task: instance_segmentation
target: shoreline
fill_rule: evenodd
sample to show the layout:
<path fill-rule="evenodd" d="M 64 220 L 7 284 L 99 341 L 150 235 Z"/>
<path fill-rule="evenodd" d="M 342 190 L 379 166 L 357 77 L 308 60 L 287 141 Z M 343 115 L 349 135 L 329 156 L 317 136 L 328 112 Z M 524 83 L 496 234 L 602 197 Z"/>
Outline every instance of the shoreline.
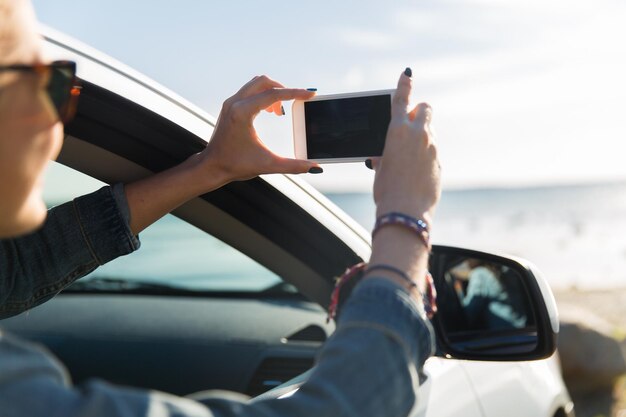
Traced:
<path fill-rule="evenodd" d="M 580 317 L 596 322 L 598 326 L 605 328 L 619 340 L 623 340 L 626 336 L 626 287 L 621 288 L 603 289 L 597 289 L 591 290 L 574 288 L 566 289 L 553 289 L 561 321 L 576 321 Z M 599 321 L 605 321 L 604 325 Z"/>

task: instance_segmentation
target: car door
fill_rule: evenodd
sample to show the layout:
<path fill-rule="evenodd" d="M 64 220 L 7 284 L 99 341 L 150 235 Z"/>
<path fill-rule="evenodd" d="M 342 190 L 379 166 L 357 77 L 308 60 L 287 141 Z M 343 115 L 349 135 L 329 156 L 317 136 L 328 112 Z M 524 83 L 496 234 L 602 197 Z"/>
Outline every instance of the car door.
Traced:
<path fill-rule="evenodd" d="M 412 415 L 416 417 L 450 417 L 454 416 L 475 417 L 483 417 L 478 400 L 471 384 L 459 361 L 437 357 L 431 357 L 426 361 L 421 379 L 417 406 Z"/>
<path fill-rule="evenodd" d="M 466 373 L 480 402 L 480 406 L 484 410 L 485 416 L 502 416 L 518 417 L 537 416 L 553 416 L 557 405 L 554 400 L 563 394 L 563 383 L 558 379 L 559 371 L 554 356 L 548 359 L 528 362 L 496 362 L 466 361 L 462 362 L 462 366 Z M 570 401 L 566 398 L 560 398 L 560 403 Z"/>

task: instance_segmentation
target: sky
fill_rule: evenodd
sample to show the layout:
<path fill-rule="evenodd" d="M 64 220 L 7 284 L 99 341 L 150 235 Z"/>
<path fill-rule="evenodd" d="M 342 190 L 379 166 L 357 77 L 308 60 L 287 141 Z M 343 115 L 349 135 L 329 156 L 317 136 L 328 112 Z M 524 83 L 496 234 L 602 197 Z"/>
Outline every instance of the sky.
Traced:
<path fill-rule="evenodd" d="M 434 121 L 443 172 L 443 188 L 508 187 L 626 180 L 626 80 L 626 24 L 626 3 L 621 0 L 435 0 L 386 2 L 365 0 L 300 2 L 294 1 L 255 2 L 243 0 L 217 3 L 209 1 L 115 0 L 33 0 L 40 22 L 76 38 L 134 68 L 216 116 L 223 102 L 254 75 L 265 74 L 291 87 L 317 87 L 320 94 L 394 88 L 400 73 L 409 65 L 414 73 L 413 102 L 427 101 L 434 107 Z M 303 175 L 306 180 L 322 191 L 365 191 L 371 189 L 373 173 L 360 164 L 327 164 L 323 175 Z M 278 154 L 293 157 L 290 105 L 286 105 L 287 117 L 261 114 L 255 123 L 262 139 Z"/>

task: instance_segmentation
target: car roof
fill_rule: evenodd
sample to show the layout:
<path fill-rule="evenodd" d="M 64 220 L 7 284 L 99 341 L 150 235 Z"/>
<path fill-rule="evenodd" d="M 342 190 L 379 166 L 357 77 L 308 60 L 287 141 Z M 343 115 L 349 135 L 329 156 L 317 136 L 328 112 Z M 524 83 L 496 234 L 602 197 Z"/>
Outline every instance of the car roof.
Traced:
<path fill-rule="evenodd" d="M 58 161 L 107 183 L 131 181 L 178 164 L 190 155 L 203 149 L 215 126 L 215 118 L 147 77 L 115 60 L 51 28 L 41 27 L 48 59 L 69 59 L 78 62 L 78 74 L 83 86 L 75 120 L 65 127 L 65 141 Z M 237 248 L 295 285 L 306 296 L 325 306 L 333 284 L 333 277 L 341 274 L 347 266 L 368 258 L 371 250 L 369 234 L 351 218 L 316 190 L 298 177 L 280 174 L 264 176 L 243 182 L 236 182 L 193 200 L 174 212 L 178 216 Z"/>

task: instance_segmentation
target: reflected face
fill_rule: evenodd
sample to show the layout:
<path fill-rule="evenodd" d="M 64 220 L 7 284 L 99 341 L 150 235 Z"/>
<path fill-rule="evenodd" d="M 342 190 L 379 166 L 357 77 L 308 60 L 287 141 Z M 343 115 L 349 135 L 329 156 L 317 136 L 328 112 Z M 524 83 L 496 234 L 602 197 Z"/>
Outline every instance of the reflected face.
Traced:
<path fill-rule="evenodd" d="M 12 237 L 31 232 L 44 223 L 46 215 L 46 209 L 42 196 L 42 184 L 44 172 L 49 161 L 57 157 L 62 144 L 63 128 L 45 89 L 47 82 L 46 75 L 12 71 L 0 71 L 0 238 Z M 36 29 L 36 21 L 30 2 L 22 0 L 0 0 L 0 66 L 19 64 L 35 64 L 43 62 L 40 39 Z"/>

